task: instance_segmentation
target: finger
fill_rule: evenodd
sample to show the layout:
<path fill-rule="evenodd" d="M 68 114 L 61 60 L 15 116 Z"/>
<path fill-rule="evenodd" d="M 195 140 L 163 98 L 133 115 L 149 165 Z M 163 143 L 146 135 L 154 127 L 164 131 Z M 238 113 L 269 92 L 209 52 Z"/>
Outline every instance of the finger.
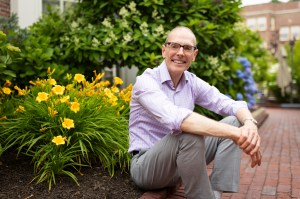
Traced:
<path fill-rule="evenodd" d="M 245 142 L 241 144 L 240 147 L 242 149 L 248 154 L 249 154 L 250 150 L 245 150 L 251 143 L 255 135 L 248 129 L 245 130 L 247 130 L 247 134 L 248 136 L 246 140 L 247 141 L 243 141 Z M 252 146 L 252 148 L 250 146 L 250 149 L 255 148 Z"/>
<path fill-rule="evenodd" d="M 247 139 L 248 137 L 248 131 L 244 128 L 240 128 L 241 130 L 241 134 L 239 140 L 238 139 L 237 143 L 240 147 Z"/>
<path fill-rule="evenodd" d="M 257 141 L 255 147 L 252 149 L 250 153 L 251 155 L 259 151 L 261 140 L 260 136 L 258 134 L 257 136 Z M 260 154 L 261 156 L 261 153 Z"/>
<path fill-rule="evenodd" d="M 251 140 L 249 145 L 247 146 L 246 147 L 244 150 L 247 154 L 253 155 L 256 151 L 253 150 L 256 148 L 257 148 L 257 144 L 258 140 L 259 139 L 257 135 L 253 134 L 252 135 L 254 136 L 249 137 L 249 139 L 252 138 L 252 140 Z"/>
<path fill-rule="evenodd" d="M 260 167 L 262 159 L 262 155 L 259 149 L 258 152 L 258 164 Z"/>
<path fill-rule="evenodd" d="M 255 167 L 258 163 L 258 160 L 257 153 L 253 155 L 251 155 L 251 168 Z"/>

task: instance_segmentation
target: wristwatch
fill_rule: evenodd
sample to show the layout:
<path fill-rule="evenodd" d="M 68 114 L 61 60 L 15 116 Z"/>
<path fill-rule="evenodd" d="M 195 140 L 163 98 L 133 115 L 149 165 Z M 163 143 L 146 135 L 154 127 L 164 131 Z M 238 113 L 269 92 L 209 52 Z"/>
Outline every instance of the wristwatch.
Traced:
<path fill-rule="evenodd" d="M 256 125 L 258 125 L 258 122 L 253 118 L 246 118 L 243 122 L 243 126 L 247 120 L 253 121 L 252 122 Z"/>

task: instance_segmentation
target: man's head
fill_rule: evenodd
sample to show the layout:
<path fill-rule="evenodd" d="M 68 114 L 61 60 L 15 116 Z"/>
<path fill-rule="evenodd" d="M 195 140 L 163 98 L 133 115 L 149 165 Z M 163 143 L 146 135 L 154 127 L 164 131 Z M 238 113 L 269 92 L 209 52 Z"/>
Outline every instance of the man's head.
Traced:
<path fill-rule="evenodd" d="M 197 55 L 198 51 L 198 49 L 196 49 L 196 44 L 197 44 L 195 35 L 194 34 L 189 28 L 181 26 L 177 26 L 179 27 L 174 28 L 168 35 L 165 43 L 162 48 L 162 55 L 165 60 L 167 66 L 170 73 L 175 75 L 176 74 L 180 75 L 186 70 L 190 67 L 191 64 L 195 59 Z"/>

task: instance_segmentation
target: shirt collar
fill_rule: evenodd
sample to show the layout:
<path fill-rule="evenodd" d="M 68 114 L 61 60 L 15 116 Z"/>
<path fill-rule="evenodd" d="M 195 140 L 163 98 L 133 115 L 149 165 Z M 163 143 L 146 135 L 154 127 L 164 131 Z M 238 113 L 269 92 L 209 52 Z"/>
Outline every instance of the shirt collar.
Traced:
<path fill-rule="evenodd" d="M 158 68 L 160 72 L 160 78 L 161 84 L 168 81 L 172 81 L 165 62 L 164 60 Z M 187 71 L 184 71 L 184 73 L 181 79 L 179 84 L 181 84 L 183 82 L 186 84 L 188 81 Z"/>

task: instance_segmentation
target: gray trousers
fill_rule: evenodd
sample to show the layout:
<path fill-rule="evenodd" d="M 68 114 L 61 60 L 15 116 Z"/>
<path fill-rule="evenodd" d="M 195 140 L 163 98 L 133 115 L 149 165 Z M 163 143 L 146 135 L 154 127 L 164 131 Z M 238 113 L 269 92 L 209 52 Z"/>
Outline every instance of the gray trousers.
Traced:
<path fill-rule="evenodd" d="M 239 188 L 241 151 L 237 145 L 232 140 L 213 137 L 205 137 L 186 133 L 176 135 L 167 135 L 150 149 L 146 150 L 142 150 L 132 158 L 130 171 L 132 180 L 142 189 L 149 190 L 157 189 L 175 186 L 178 182 L 182 181 L 187 199 L 214 199 L 213 190 L 228 192 L 238 192 Z M 232 125 L 239 127 L 241 123 L 233 116 L 229 116 L 220 121 Z M 209 178 L 207 171 L 207 165 L 214 160 L 212 173 Z"/>

